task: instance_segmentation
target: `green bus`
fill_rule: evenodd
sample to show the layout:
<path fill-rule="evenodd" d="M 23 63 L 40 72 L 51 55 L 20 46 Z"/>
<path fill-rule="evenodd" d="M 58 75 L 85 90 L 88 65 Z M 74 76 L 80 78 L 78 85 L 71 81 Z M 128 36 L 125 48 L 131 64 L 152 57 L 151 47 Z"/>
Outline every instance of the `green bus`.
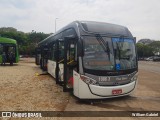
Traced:
<path fill-rule="evenodd" d="M 6 57 L 6 63 L 9 63 L 10 62 L 9 58 L 9 54 L 12 52 L 14 54 L 14 58 L 13 62 L 16 63 L 18 63 L 19 59 L 18 47 L 17 44 L 16 40 L 8 38 L 0 37 L 0 63 L 2 63 L 2 55 L 5 51 Z"/>

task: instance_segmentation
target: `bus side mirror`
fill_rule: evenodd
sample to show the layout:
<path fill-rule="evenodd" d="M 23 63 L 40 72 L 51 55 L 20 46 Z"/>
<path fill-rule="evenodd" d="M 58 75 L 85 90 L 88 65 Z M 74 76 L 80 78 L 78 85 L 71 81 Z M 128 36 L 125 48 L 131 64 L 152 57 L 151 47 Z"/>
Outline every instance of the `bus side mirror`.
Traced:
<path fill-rule="evenodd" d="M 84 46 L 83 45 L 82 38 L 80 38 L 81 40 L 79 42 L 78 40 L 77 47 L 77 52 L 78 56 L 79 56 L 83 57 L 84 55 Z"/>
<path fill-rule="evenodd" d="M 136 44 L 136 37 L 134 37 L 134 40 Z"/>
<path fill-rule="evenodd" d="M 77 55 L 83 57 L 84 55 L 84 53 L 83 46 L 79 44 L 77 46 Z"/>

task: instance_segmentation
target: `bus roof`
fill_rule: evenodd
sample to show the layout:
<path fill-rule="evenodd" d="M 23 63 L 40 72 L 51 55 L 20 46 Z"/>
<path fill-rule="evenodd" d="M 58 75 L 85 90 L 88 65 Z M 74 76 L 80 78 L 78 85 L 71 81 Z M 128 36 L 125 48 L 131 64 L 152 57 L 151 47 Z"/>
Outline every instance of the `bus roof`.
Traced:
<path fill-rule="evenodd" d="M 119 25 L 108 23 L 103 22 L 87 21 L 75 21 L 71 23 L 61 29 L 54 34 L 53 34 L 45 39 L 43 41 L 39 42 L 38 46 L 40 46 L 44 45 L 48 42 L 49 42 L 52 37 L 56 35 L 69 28 L 76 28 L 76 27 L 78 28 L 87 33 L 102 34 L 104 34 L 112 36 L 125 36 L 133 38 L 132 34 L 130 32 L 127 27 L 126 27 Z M 80 30 L 78 31 L 82 32 Z M 79 24 L 79 28 L 78 26 Z"/>
<path fill-rule="evenodd" d="M 0 43 L 8 43 L 17 44 L 16 40 L 8 38 L 0 37 Z"/>
<path fill-rule="evenodd" d="M 38 46 L 44 45 L 45 44 L 49 41 L 52 36 L 54 36 L 54 34 L 51 35 L 38 43 Z"/>
<path fill-rule="evenodd" d="M 115 35 L 126 36 L 130 36 L 131 34 L 128 29 L 128 28 L 123 26 L 109 23 L 102 22 L 88 21 L 80 21 L 80 25 L 81 24 L 84 31 L 91 33 L 107 34 Z"/>

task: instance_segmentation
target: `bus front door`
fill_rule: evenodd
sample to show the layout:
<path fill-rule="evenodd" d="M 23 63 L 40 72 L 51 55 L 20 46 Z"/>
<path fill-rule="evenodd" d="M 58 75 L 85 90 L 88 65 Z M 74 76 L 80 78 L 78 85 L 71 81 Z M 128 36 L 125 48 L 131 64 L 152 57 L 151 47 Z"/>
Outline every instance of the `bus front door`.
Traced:
<path fill-rule="evenodd" d="M 77 48 L 76 50 L 77 46 L 77 43 L 75 38 L 66 37 L 64 41 L 64 74 L 62 75 L 64 75 L 63 79 L 64 77 L 64 81 L 63 90 L 64 92 L 68 91 L 72 91 L 73 89 L 73 69 L 74 71 L 77 67 L 77 53 L 76 55 Z"/>

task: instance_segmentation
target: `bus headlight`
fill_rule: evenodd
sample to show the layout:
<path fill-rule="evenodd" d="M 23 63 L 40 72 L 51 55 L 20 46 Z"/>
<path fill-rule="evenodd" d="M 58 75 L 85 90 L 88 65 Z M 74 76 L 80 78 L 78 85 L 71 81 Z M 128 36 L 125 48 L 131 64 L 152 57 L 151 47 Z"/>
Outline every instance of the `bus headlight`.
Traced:
<path fill-rule="evenodd" d="M 97 84 L 97 81 L 93 79 L 83 75 L 80 76 L 80 77 L 82 81 L 83 81 L 87 84 L 92 84 L 93 85 Z"/>
<path fill-rule="evenodd" d="M 131 78 L 131 82 L 136 81 L 138 78 L 138 72 Z"/>

